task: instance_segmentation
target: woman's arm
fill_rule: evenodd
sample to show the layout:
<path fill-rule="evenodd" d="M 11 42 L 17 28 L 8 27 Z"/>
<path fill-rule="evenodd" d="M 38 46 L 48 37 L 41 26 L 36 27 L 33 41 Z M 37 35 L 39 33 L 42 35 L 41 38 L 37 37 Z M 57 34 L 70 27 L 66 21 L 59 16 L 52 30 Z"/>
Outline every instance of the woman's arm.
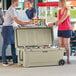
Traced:
<path fill-rule="evenodd" d="M 35 19 L 36 17 L 36 13 L 34 13 L 34 17 L 31 19 Z"/>
<path fill-rule="evenodd" d="M 68 16 L 69 14 L 70 16 L 69 9 L 66 9 L 64 13 L 64 14 L 60 20 L 58 20 L 54 23 L 52 23 L 48 24 L 48 27 L 51 27 L 60 23 L 64 21 Z"/>
<path fill-rule="evenodd" d="M 69 9 L 66 9 L 64 13 L 64 14 L 61 19 L 55 22 L 55 24 L 58 24 L 63 22 L 68 16 L 69 14 L 70 16 Z"/>

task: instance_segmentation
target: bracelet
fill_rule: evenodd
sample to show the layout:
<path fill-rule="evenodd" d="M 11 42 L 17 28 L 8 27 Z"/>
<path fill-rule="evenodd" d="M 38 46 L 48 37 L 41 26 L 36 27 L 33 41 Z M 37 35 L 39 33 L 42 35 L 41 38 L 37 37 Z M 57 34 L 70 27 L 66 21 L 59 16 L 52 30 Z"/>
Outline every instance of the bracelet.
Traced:
<path fill-rule="evenodd" d="M 52 24 L 55 25 L 55 22 Z"/>

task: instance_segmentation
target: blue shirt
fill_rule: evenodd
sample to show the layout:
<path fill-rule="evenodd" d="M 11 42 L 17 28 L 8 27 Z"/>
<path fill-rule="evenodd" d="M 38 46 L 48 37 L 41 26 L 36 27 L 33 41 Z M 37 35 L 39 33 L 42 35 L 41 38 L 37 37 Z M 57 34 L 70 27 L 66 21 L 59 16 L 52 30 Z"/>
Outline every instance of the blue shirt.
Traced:
<path fill-rule="evenodd" d="M 34 17 L 34 13 L 36 13 L 36 9 L 34 8 L 30 9 L 32 10 L 27 9 L 26 12 L 27 15 L 29 19 L 32 19 Z"/>

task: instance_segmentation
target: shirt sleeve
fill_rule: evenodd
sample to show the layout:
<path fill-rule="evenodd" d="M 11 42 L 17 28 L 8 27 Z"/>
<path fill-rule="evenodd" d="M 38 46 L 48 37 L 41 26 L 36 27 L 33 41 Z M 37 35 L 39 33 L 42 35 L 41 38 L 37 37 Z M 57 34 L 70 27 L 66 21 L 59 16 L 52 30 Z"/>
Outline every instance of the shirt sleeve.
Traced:
<path fill-rule="evenodd" d="M 34 7 L 33 9 L 33 13 L 36 13 L 36 9 Z"/>
<path fill-rule="evenodd" d="M 10 15 L 12 18 L 17 17 L 17 13 L 15 9 L 12 8 L 10 11 Z"/>
<path fill-rule="evenodd" d="M 28 16 L 28 8 L 25 12 Z"/>
<path fill-rule="evenodd" d="M 2 19 L 3 13 L 0 9 L 0 16 Z"/>

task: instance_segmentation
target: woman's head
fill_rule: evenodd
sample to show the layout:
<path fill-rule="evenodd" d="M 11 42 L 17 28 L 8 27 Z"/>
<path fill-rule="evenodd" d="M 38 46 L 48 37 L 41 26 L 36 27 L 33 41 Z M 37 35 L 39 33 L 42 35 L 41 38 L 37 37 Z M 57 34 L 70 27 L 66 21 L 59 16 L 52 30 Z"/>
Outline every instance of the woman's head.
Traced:
<path fill-rule="evenodd" d="M 33 1 L 29 0 L 28 1 L 28 5 L 27 3 L 28 7 L 28 8 L 32 8 L 33 6 Z"/>
<path fill-rule="evenodd" d="M 67 7 L 66 2 L 66 0 L 59 0 L 59 7 L 62 8 Z"/>

